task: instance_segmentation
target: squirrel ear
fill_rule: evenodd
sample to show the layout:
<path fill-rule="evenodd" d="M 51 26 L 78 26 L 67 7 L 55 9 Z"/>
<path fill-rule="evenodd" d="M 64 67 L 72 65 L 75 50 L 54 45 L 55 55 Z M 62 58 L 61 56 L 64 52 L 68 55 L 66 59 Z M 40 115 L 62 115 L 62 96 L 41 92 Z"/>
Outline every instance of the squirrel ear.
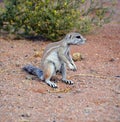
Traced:
<path fill-rule="evenodd" d="M 68 36 L 68 38 L 69 40 L 72 36 L 70 33 Z"/>
<path fill-rule="evenodd" d="M 68 39 L 69 39 L 73 36 L 71 34 L 67 34 L 65 38 Z"/>

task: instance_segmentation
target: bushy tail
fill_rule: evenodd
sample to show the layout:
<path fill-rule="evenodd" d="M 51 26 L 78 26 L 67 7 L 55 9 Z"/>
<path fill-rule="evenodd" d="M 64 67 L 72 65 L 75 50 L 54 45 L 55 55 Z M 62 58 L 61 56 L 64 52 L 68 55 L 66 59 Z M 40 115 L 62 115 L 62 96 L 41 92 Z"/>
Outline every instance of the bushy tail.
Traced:
<path fill-rule="evenodd" d="M 23 67 L 23 71 L 24 70 L 30 74 L 38 76 L 39 79 L 43 80 L 42 76 L 43 78 L 43 71 L 40 69 L 32 65 L 27 65 Z"/>

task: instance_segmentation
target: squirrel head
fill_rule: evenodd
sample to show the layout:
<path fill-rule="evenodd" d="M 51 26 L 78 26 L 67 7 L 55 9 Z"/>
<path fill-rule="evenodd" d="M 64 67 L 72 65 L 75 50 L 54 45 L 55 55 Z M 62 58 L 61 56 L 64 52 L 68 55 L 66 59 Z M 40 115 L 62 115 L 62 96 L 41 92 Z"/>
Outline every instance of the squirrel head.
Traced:
<path fill-rule="evenodd" d="M 68 45 L 77 45 L 84 44 L 86 40 L 81 34 L 74 32 L 70 33 L 68 33 L 65 37 L 65 39 Z"/>

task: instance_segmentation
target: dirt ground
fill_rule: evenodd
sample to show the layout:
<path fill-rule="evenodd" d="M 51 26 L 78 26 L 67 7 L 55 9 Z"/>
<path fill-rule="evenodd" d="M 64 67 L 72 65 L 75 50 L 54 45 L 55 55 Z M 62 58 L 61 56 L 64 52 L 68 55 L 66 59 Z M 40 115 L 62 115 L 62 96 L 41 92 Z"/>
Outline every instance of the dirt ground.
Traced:
<path fill-rule="evenodd" d="M 58 87 L 57 89 L 53 89 L 48 86 L 43 82 L 36 77 L 28 74 L 26 72 L 22 71 L 22 67 L 27 64 L 32 64 L 39 67 L 40 62 L 42 53 L 45 47 L 49 42 L 37 41 L 15 40 L 5 40 L 4 38 L 0 38 L 0 122 L 120 122 L 120 77 L 114 77 L 116 76 L 120 76 L 120 21 L 118 21 L 120 16 L 115 16 L 114 20 L 110 23 L 106 25 L 102 28 L 91 34 L 85 36 L 87 40 L 86 44 L 79 46 L 71 46 L 71 55 L 75 52 L 80 52 L 83 57 L 82 61 L 75 62 L 78 70 L 75 72 L 67 70 L 67 77 L 74 81 L 74 85 L 68 85 L 61 82 L 59 77 L 57 83 Z M 118 6 L 117 10 L 120 10 Z"/>

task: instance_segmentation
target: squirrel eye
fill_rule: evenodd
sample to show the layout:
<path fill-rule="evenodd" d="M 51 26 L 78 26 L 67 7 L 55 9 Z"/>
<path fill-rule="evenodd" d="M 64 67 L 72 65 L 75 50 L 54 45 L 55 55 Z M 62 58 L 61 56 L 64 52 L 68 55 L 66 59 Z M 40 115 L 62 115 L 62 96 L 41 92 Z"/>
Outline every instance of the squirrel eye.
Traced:
<path fill-rule="evenodd" d="M 81 37 L 80 36 L 76 36 L 76 38 L 80 39 Z"/>

